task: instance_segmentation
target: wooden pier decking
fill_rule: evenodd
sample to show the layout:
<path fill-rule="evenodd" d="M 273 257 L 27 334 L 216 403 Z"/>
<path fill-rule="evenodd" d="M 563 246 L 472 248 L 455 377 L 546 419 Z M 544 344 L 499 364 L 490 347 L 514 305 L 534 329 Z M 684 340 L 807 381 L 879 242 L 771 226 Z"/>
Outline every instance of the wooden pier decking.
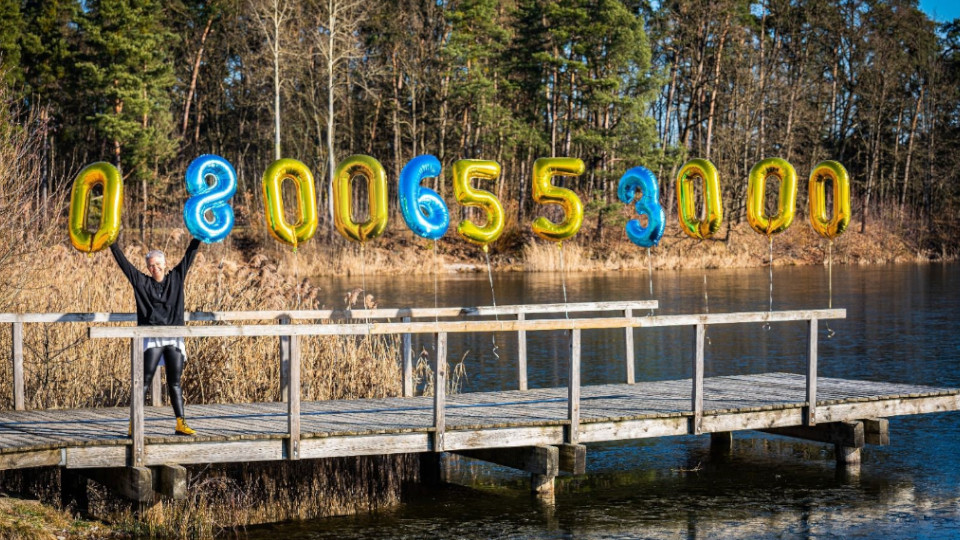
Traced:
<path fill-rule="evenodd" d="M 888 440 L 886 417 L 960 410 L 960 389 L 818 377 L 818 321 L 845 318 L 845 309 L 828 309 L 634 317 L 634 311 L 657 308 L 655 300 L 595 303 L 461 308 L 372 310 L 339 314 L 347 323 L 214 325 L 174 327 L 90 327 L 91 339 L 129 339 L 132 396 L 143 395 L 143 340 L 148 337 L 185 337 L 264 336 L 279 338 L 281 402 L 192 405 L 186 410 L 197 437 L 175 437 L 169 407 L 158 407 L 156 386 L 153 408 L 134 398 L 128 408 L 24 410 L 22 324 L 33 322 L 113 322 L 118 314 L 0 314 L 0 321 L 13 324 L 14 411 L 0 411 L 0 470 L 48 466 L 79 470 L 98 481 L 111 482 L 125 496 L 139 501 L 152 500 L 155 491 L 177 498 L 185 495 L 186 464 L 292 460 L 368 455 L 455 452 L 532 472 L 532 488 L 539 493 L 551 493 L 557 471 L 584 472 L 586 443 L 712 433 L 711 444 L 728 447 L 732 431 L 757 430 L 835 444 L 838 464 L 855 466 L 865 443 L 885 444 Z M 378 399 L 301 402 L 300 337 L 401 335 L 402 396 Z M 807 332 L 805 374 L 763 373 L 705 377 L 707 327 L 719 324 L 805 323 Z M 447 338 L 449 333 L 517 332 L 518 344 L 516 389 L 447 395 Z M 690 379 L 635 382 L 634 332 L 648 327 L 689 327 L 693 348 Z M 626 377 L 619 383 L 581 386 L 581 332 L 602 329 L 624 330 Z M 527 332 L 569 331 L 568 381 L 566 387 L 528 389 L 525 340 Z M 435 396 L 413 396 L 411 336 L 415 334 L 433 335 L 436 350 L 432 356 Z M 337 316 L 334 311 L 193 313 L 190 320 L 221 321 L 323 319 Z M 497 316 L 497 320 L 443 320 L 439 317 L 479 316 Z M 564 319 L 530 319 L 534 314 L 568 313 Z M 602 317 L 582 317 L 586 312 L 603 313 Z"/>
<path fill-rule="evenodd" d="M 190 421 L 200 435 L 188 438 L 172 436 L 173 421 L 167 407 L 146 408 L 144 465 L 207 463 L 286 459 L 287 403 L 190 405 Z M 433 397 L 398 398 L 301 402 L 300 459 L 434 451 Z M 0 469 L 56 465 L 69 468 L 122 467 L 129 463 L 128 408 L 0 412 Z M 446 397 L 444 451 L 564 444 L 567 421 L 567 388 L 539 389 L 457 394 Z M 579 442 L 586 443 L 691 434 L 690 379 L 586 386 L 580 397 Z M 784 373 L 706 377 L 703 387 L 702 433 L 776 428 L 803 425 L 806 385 L 805 376 Z M 849 380 L 820 377 L 816 417 L 823 423 L 960 410 L 960 389 Z"/>

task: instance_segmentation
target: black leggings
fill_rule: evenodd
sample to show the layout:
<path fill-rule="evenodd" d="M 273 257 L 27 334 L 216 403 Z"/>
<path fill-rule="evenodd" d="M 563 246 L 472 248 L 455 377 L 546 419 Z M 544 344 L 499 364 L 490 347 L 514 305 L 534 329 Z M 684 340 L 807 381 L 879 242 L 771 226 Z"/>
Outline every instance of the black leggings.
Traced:
<path fill-rule="evenodd" d="M 180 381 L 184 365 L 184 357 L 178 348 L 172 345 L 149 348 L 144 353 L 144 398 L 151 387 L 153 378 L 161 358 L 163 359 L 166 367 L 166 376 L 168 392 L 175 415 L 179 418 L 183 418 L 183 399 Z"/>

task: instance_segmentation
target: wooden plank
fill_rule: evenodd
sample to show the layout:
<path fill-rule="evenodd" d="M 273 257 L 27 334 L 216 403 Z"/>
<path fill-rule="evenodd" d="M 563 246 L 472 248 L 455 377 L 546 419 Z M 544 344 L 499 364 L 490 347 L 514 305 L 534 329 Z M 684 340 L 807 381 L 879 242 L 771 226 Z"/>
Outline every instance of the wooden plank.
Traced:
<path fill-rule="evenodd" d="M 131 338 L 131 413 L 130 418 L 132 434 L 132 448 L 129 465 L 133 467 L 140 467 L 144 465 L 143 459 L 144 451 L 144 426 L 143 349 L 143 337 L 136 336 Z"/>
<path fill-rule="evenodd" d="M 301 421 L 301 361 L 299 336 L 290 336 L 290 374 L 287 415 L 287 457 L 291 460 L 298 460 L 300 455 Z"/>
<path fill-rule="evenodd" d="M 402 340 L 402 373 L 403 397 L 410 397 L 414 396 L 413 365 L 412 335 L 404 332 Z M 407 323 L 411 321 L 411 317 L 403 317 L 403 322 Z"/>
<path fill-rule="evenodd" d="M 15 322 L 11 324 L 12 352 L 13 390 L 14 406 L 15 410 L 25 410 L 24 385 L 23 350 L 23 322 Z"/>
<path fill-rule="evenodd" d="M 881 418 L 895 416 L 934 413 L 960 410 L 960 395 L 920 398 L 901 398 L 880 400 L 867 402 L 841 403 L 829 405 L 821 405 L 818 411 L 819 422 L 848 421 L 863 418 Z"/>
<path fill-rule="evenodd" d="M 30 451 L 14 453 L 0 454 L 0 470 L 4 470 L 28 468 L 52 466 L 62 465 L 62 452 L 58 449 L 50 449 L 48 450 Z"/>
<path fill-rule="evenodd" d="M 436 336 L 437 346 L 434 371 L 435 375 L 433 412 L 434 442 L 434 451 L 439 452 L 444 451 L 445 447 L 444 441 L 445 425 L 445 405 L 447 358 L 447 334 L 442 332 Z"/>
<path fill-rule="evenodd" d="M 527 366 L 527 342 L 526 331 L 522 330 L 518 330 L 518 355 L 518 389 L 523 391 L 528 389 Z M 521 322 L 525 320 L 526 314 L 521 312 L 517 314 L 517 320 Z"/>
<path fill-rule="evenodd" d="M 301 442 L 301 459 L 312 459 L 350 456 L 429 452 L 433 450 L 432 434 L 424 432 L 416 433 L 389 434 L 342 437 L 328 437 L 304 439 Z"/>
<path fill-rule="evenodd" d="M 568 423 L 567 437 L 564 442 L 570 444 L 579 444 L 580 418 L 580 407 L 581 347 L 581 337 L 580 330 L 576 329 L 571 332 L 570 343 L 569 378 L 568 389 L 568 413 L 567 417 Z"/>
<path fill-rule="evenodd" d="M 501 448 L 523 446 L 532 446 L 555 445 L 564 443 L 564 426 L 542 426 L 516 427 L 489 429 L 462 431 L 448 431 L 445 435 L 445 450 L 449 451 L 488 448 L 493 447 Z"/>
<path fill-rule="evenodd" d="M 627 327 L 625 330 L 625 351 L 626 373 L 626 384 L 635 384 L 635 364 L 633 327 Z M 633 315 L 632 309 L 624 309 L 624 317 L 627 319 L 632 319 Z"/>
<path fill-rule="evenodd" d="M 703 419 L 703 432 L 707 433 L 753 429 L 753 430 L 779 427 L 794 426 L 802 424 L 803 418 L 801 406 L 791 408 L 719 414 L 714 415 L 706 414 Z"/>
<path fill-rule="evenodd" d="M 820 319 L 834 319 L 846 317 L 845 309 L 811 310 L 665 316 L 626 319 L 621 317 L 605 318 L 532 320 L 518 321 L 464 321 L 307 325 L 300 325 L 285 329 L 277 325 L 133 327 L 91 327 L 88 334 L 92 338 L 127 338 L 135 336 L 176 337 L 272 336 L 285 335 L 377 335 L 411 333 L 448 333 L 538 331 L 638 327 L 644 328 L 670 326 L 726 324 L 760 322 L 775 322 L 808 320 L 814 317 Z"/>
<path fill-rule="evenodd" d="M 682 435 L 689 434 L 689 423 L 687 417 L 672 417 L 670 418 L 653 418 L 649 419 L 591 423 L 581 425 L 580 442 L 586 443 L 622 440 L 630 440 Z"/>
<path fill-rule="evenodd" d="M 817 371 L 818 323 L 816 317 L 810 319 L 808 326 L 808 352 L 806 380 L 806 398 L 805 425 L 812 426 L 816 424 L 817 395 Z"/>
<path fill-rule="evenodd" d="M 706 328 L 705 324 L 696 324 L 695 331 L 693 369 L 691 401 L 691 407 L 693 412 L 692 427 L 692 433 L 698 435 L 703 432 L 703 401 L 704 351 Z"/>
<path fill-rule="evenodd" d="M 144 460 L 146 465 L 160 465 L 168 463 L 187 464 L 247 462 L 254 461 L 277 461 L 283 459 L 285 441 L 280 440 L 255 440 L 251 441 L 205 442 L 189 442 L 148 445 Z"/>

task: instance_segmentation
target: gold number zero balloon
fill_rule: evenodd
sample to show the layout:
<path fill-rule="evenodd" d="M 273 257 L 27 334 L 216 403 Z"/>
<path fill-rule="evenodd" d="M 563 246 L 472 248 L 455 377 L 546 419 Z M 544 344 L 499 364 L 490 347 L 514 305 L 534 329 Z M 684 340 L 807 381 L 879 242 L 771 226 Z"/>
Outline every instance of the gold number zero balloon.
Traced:
<path fill-rule="evenodd" d="M 98 162 L 87 166 L 77 175 L 72 188 L 69 221 L 69 233 L 72 244 L 79 251 L 90 253 L 99 251 L 115 242 L 119 234 L 123 196 L 123 187 L 121 175 L 113 165 L 105 162 Z M 93 234 L 86 229 L 89 205 L 89 196 L 92 188 L 98 184 L 102 185 L 103 192 L 99 227 Z"/>
<path fill-rule="evenodd" d="M 788 161 L 778 158 L 767 158 L 757 163 L 750 171 L 747 198 L 747 213 L 749 225 L 756 231 L 769 236 L 784 231 L 789 227 L 795 216 L 797 185 L 797 176 L 794 168 Z M 765 215 L 765 200 L 766 180 L 770 175 L 775 177 L 780 181 L 777 214 L 769 217 Z"/>
<path fill-rule="evenodd" d="M 372 157 L 364 155 L 353 155 L 341 162 L 336 170 L 334 178 L 334 223 L 337 230 L 348 239 L 362 243 L 383 233 L 388 223 L 388 190 L 385 170 L 379 161 Z M 352 198 L 352 178 L 357 175 L 362 175 L 368 180 L 368 194 L 369 216 L 365 222 L 359 224 L 353 221 L 352 214 L 353 203 Z"/>
<path fill-rule="evenodd" d="M 841 163 L 834 161 L 823 161 L 815 166 L 810 176 L 808 192 L 810 221 L 813 228 L 819 235 L 825 238 L 832 239 L 844 232 L 848 225 L 851 216 L 850 201 L 850 185 L 848 173 Z M 826 180 L 831 181 L 833 194 L 833 218 L 828 217 L 826 209 Z"/>
<path fill-rule="evenodd" d="M 470 179 L 475 178 L 482 180 L 494 180 L 500 176 L 501 168 L 497 162 L 485 160 L 458 160 L 452 167 L 454 194 L 459 205 L 467 207 L 472 206 L 484 209 L 487 216 L 487 223 L 481 227 L 466 219 L 462 220 L 457 227 L 458 234 L 468 241 L 482 246 L 485 252 L 488 248 L 488 244 L 497 240 L 504 230 L 504 211 L 500 202 L 493 193 L 475 188 L 470 185 Z"/>
<path fill-rule="evenodd" d="M 532 224 L 532 231 L 545 240 L 561 241 L 575 235 L 582 226 L 583 218 L 583 205 L 578 196 L 571 190 L 553 185 L 551 181 L 553 176 L 578 176 L 584 173 L 584 164 L 581 159 L 565 157 L 554 157 L 550 158 L 540 158 L 535 161 L 533 168 L 533 180 L 532 184 L 533 200 L 539 204 L 559 204 L 565 213 L 564 221 L 555 224 L 544 217 L 538 217 Z"/>
<path fill-rule="evenodd" d="M 694 238 L 703 239 L 709 238 L 719 230 L 723 217 L 722 199 L 720 190 L 719 175 L 715 167 L 709 160 L 697 158 L 687 162 L 679 171 L 676 184 L 678 212 L 681 229 L 688 235 Z M 694 182 L 698 179 L 703 182 L 704 213 L 705 219 L 701 220 L 695 204 L 695 193 Z"/>
<path fill-rule="evenodd" d="M 296 250 L 298 246 L 311 238 L 316 231 L 318 223 L 314 179 L 308 167 L 298 160 L 286 158 L 275 161 L 265 171 L 262 181 L 263 196 L 265 204 L 265 212 L 268 229 L 277 240 L 290 245 Z M 294 225 L 287 222 L 282 195 L 282 184 L 286 179 L 294 182 L 298 194 L 299 220 Z"/>

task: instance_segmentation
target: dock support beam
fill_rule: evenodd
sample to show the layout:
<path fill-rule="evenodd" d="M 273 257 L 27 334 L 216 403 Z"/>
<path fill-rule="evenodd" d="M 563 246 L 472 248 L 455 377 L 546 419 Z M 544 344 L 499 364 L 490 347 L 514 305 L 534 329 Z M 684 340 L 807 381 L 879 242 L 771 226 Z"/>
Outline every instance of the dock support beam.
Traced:
<path fill-rule="evenodd" d="M 861 449 L 866 443 L 882 445 L 889 443 L 888 421 L 884 419 L 869 419 L 852 422 L 838 422 L 819 424 L 812 426 L 802 426 L 767 429 L 762 431 L 773 434 L 813 441 L 834 444 L 837 464 L 854 472 L 858 469 L 861 461 Z"/>
<path fill-rule="evenodd" d="M 534 447 L 525 447 L 490 449 L 457 451 L 453 453 L 469 458 L 477 459 L 531 473 L 531 491 L 540 496 L 552 496 L 554 492 L 554 478 L 558 475 L 560 468 L 560 451 L 558 447 L 552 446 L 538 446 Z"/>
<path fill-rule="evenodd" d="M 129 467 L 84 469 L 82 474 L 108 488 L 115 493 L 131 501 L 145 503 L 154 501 L 153 474 L 149 467 Z"/>
<path fill-rule="evenodd" d="M 710 434 L 710 453 L 716 456 L 722 456 L 731 454 L 733 443 L 733 432 L 714 432 Z"/>
<path fill-rule="evenodd" d="M 557 447 L 559 451 L 559 470 L 573 474 L 585 474 L 586 458 L 586 446 L 581 444 L 562 444 Z"/>
<path fill-rule="evenodd" d="M 168 498 L 176 500 L 183 500 L 187 498 L 187 471 L 183 466 L 174 464 L 166 464 L 161 466 L 151 467 L 153 473 L 154 491 Z"/>

